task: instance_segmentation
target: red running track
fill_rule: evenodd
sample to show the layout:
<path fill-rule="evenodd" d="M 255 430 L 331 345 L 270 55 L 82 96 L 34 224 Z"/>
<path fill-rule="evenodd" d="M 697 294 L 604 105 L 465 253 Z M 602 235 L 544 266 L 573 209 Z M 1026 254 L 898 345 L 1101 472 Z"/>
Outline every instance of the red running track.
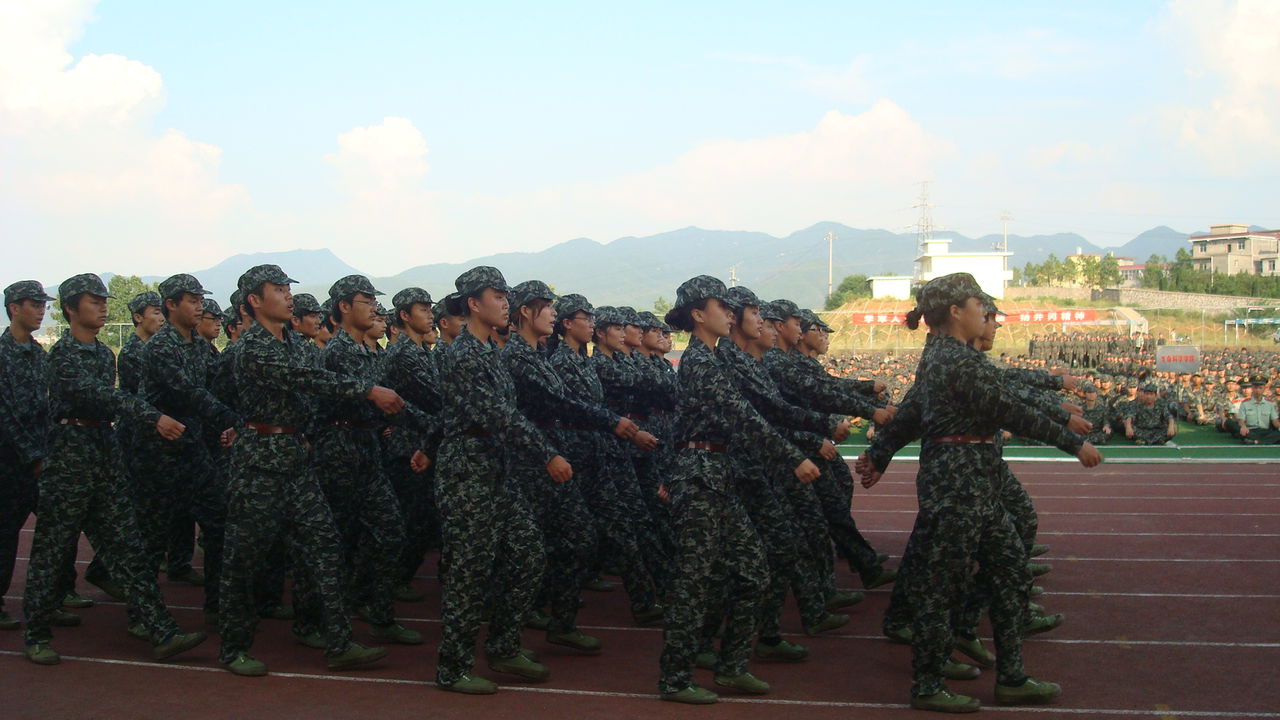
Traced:
<path fill-rule="evenodd" d="M 1054 706 L 1003 709 L 993 704 L 993 673 L 952 687 L 981 697 L 985 711 L 1005 717 L 1247 717 L 1280 718 L 1280 471 L 1268 465 L 1124 465 L 1087 471 L 1068 465 L 1026 464 L 1013 468 L 1035 499 L 1054 572 L 1040 580 L 1048 592 L 1041 602 L 1068 619 L 1058 631 L 1029 639 L 1024 649 L 1030 673 L 1063 684 L 1065 694 Z M 811 647 L 811 661 L 797 665 L 753 663 L 753 672 L 773 684 L 773 694 L 762 698 L 723 696 L 720 705 L 696 708 L 660 703 L 654 695 L 661 630 L 631 626 L 624 593 L 589 593 L 579 623 L 606 643 L 601 656 L 581 657 L 543 642 L 538 632 L 525 631 L 525 644 L 541 653 L 553 676 L 546 684 L 507 684 L 493 697 L 461 697 L 432 688 L 440 593 L 433 577 L 417 580 L 428 599 L 398 606 L 405 623 L 427 636 L 422 647 L 394 647 L 386 660 L 367 670 L 345 673 L 327 672 L 320 653 L 293 643 L 287 623 L 263 621 L 254 651 L 273 671 L 267 679 L 233 677 L 216 664 L 216 638 L 169 665 L 148 662 L 148 646 L 126 635 L 124 609 L 82 582 L 80 590 L 100 602 L 82 613 L 82 627 L 57 630 L 54 646 L 65 658 L 59 667 L 37 667 L 21 658 L 21 633 L 0 631 L 0 718 L 333 718 L 562 717 L 837 718 L 921 717 L 906 707 L 910 649 L 889 644 L 878 636 L 887 591 L 871 592 L 842 631 L 823 638 L 792 638 Z M 913 518 L 915 464 L 901 463 L 872 491 L 858 491 L 854 505 L 858 523 L 878 550 L 899 556 Z M 165 596 L 183 628 L 201 628 L 200 590 L 164 581 Z M 20 559 L 7 607 L 19 611 L 26 563 Z M 846 568 L 839 573 L 842 587 L 859 587 Z M 790 609 L 785 630 L 799 634 L 799 621 Z M 26 557 L 30 531 L 25 533 L 19 557 Z M 504 682 L 481 666 L 479 673 Z M 434 573 L 434 558 L 422 570 Z M 366 627 L 355 622 L 358 639 Z"/>

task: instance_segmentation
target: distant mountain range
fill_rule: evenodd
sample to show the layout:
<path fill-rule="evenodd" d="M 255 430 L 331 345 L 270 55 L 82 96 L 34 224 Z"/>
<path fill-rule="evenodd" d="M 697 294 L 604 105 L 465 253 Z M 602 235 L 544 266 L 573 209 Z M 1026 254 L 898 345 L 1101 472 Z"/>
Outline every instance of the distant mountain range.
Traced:
<path fill-rule="evenodd" d="M 462 262 L 421 265 L 388 277 L 373 277 L 374 284 L 389 296 L 404 287 L 421 286 L 437 297 L 453 290 L 453 281 L 464 269 L 481 264 L 499 267 L 511 283 L 537 278 L 564 292 L 580 292 L 598 304 L 627 304 L 649 309 L 659 297 L 673 301 L 676 284 L 696 274 L 709 274 L 728 280 L 731 274 L 765 298 L 790 297 L 805 306 L 820 306 L 826 295 L 828 231 L 837 234 L 833 250 L 834 284 L 850 273 L 911 275 L 917 251 L 917 235 L 878 229 L 859 229 L 824 221 L 781 238 L 760 232 L 708 230 L 690 227 L 641 238 L 626 237 L 604 244 L 585 238 L 572 239 L 537 252 L 488 255 Z M 235 255 L 209 269 L 191 272 L 224 304 L 242 270 L 259 263 L 277 263 L 300 282 L 294 291 L 311 292 L 323 300 L 333 279 L 361 272 L 325 249 Z M 1101 254 L 1109 251 L 1142 263 L 1153 253 L 1170 256 L 1187 246 L 1188 234 L 1158 225 L 1118 247 L 1102 248 L 1075 233 L 1025 236 L 1010 235 L 1011 266 L 1043 262 L 1051 253 L 1060 258 L 1078 251 Z M 993 234 L 971 239 L 956 232 L 940 231 L 934 235 L 951 239 L 954 252 L 988 251 L 1001 237 Z M 145 277 L 149 283 L 163 278 Z"/>

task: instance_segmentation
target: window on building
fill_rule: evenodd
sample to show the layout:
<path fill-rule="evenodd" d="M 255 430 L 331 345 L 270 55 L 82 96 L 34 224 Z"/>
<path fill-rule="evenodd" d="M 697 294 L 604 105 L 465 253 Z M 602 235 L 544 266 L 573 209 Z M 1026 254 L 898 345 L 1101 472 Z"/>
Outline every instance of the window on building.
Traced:
<path fill-rule="evenodd" d="M 1246 250 L 1246 240 L 1242 239 L 1237 242 L 1237 249 L 1242 250 Z"/>
<path fill-rule="evenodd" d="M 1196 244 L 1198 250 L 1202 253 L 1207 253 L 1207 242 L 1200 242 Z"/>

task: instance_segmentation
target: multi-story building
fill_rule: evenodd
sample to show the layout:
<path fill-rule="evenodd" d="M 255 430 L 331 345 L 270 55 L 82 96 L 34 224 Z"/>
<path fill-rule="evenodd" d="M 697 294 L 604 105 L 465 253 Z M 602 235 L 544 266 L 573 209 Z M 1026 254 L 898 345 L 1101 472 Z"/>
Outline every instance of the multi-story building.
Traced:
<path fill-rule="evenodd" d="M 1012 271 L 1008 269 L 1008 259 L 1013 253 L 997 250 L 986 252 L 950 252 L 950 240 L 944 238 L 924 237 L 920 244 L 920 253 L 917 258 L 914 278 L 915 284 L 922 284 L 936 277 L 957 272 L 971 273 L 983 291 L 997 298 L 1003 298 L 1006 286 L 1012 279 Z M 892 286 L 896 292 L 899 281 L 895 281 Z"/>
<path fill-rule="evenodd" d="M 1189 237 L 1193 265 L 1197 268 L 1225 274 L 1240 274 L 1244 273 L 1273 276 L 1280 274 L 1280 230 L 1264 231 L 1250 231 L 1249 226 L 1241 224 L 1210 225 L 1209 234 L 1194 234 Z"/>

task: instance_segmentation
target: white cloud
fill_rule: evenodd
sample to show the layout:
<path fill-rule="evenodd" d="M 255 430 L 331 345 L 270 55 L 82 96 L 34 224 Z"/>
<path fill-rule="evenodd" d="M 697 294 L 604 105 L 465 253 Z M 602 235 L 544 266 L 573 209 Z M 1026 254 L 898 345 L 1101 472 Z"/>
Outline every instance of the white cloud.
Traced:
<path fill-rule="evenodd" d="M 76 59 L 67 50 L 91 18 L 93 3 L 81 0 L 43 0 L 39 2 L 9 4 L 0 27 L 0 162 L 6 170 L 0 176 L 0 219 L 26 231 L 11 272 L 27 277 L 68 271 L 68 258 L 74 258 L 77 270 L 153 272 L 156 253 L 138 253 L 129 258 L 117 257 L 117 247 L 155 248 L 179 238 L 184 241 L 184 265 L 219 260 L 229 247 L 217 223 L 249 206 L 244 188 L 222 183 L 218 176 L 222 149 L 170 129 L 156 134 L 149 129 L 154 113 L 163 105 L 164 91 L 161 74 L 152 67 L 116 54 L 90 54 Z"/>
<path fill-rule="evenodd" d="M 1179 142 L 1199 152 L 1213 169 L 1223 175 L 1235 175 L 1251 169 L 1273 166 L 1280 157 L 1280 60 L 1280 4 L 1270 0 L 1176 0 L 1169 5 L 1160 28 L 1188 53 L 1186 75 L 1200 103 L 1170 110 Z"/>

